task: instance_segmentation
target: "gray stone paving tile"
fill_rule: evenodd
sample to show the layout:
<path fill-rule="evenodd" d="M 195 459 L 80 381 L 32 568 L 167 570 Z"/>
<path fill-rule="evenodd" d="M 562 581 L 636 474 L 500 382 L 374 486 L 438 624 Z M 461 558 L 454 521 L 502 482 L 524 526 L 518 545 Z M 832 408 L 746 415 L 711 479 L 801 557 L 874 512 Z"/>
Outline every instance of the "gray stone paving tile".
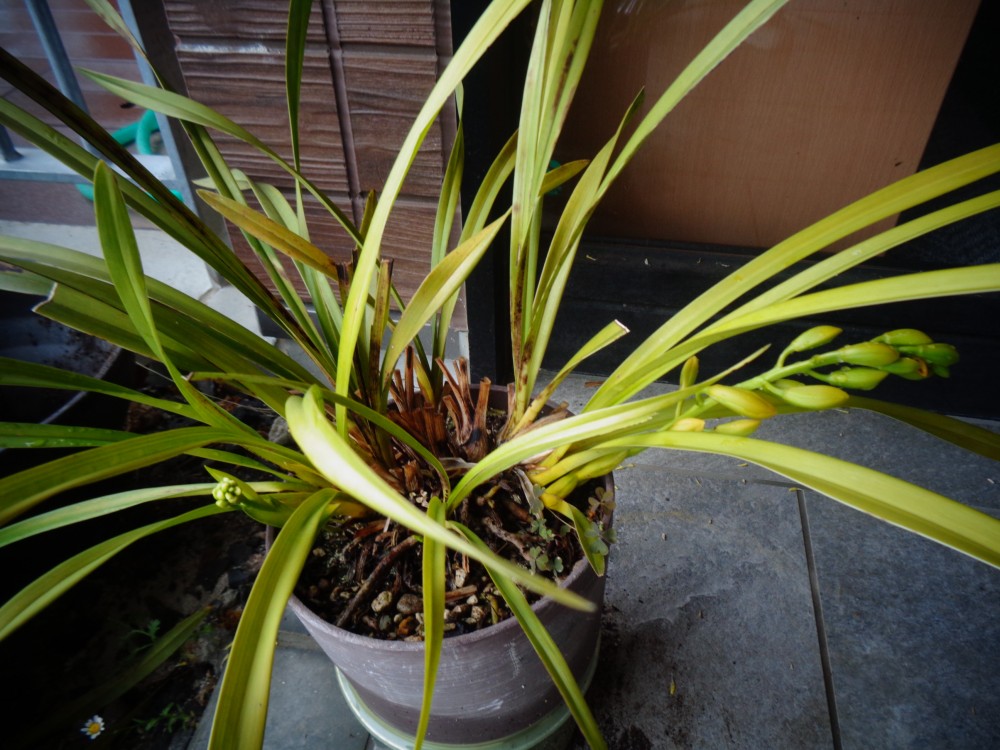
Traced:
<path fill-rule="evenodd" d="M 997 748 L 1000 742 L 1000 572 L 956 552 L 811 493 L 807 497 L 808 516 L 844 748 Z"/>
<path fill-rule="evenodd" d="M 618 536 L 609 567 L 604 640 L 601 661 L 588 698 L 612 748 L 748 747 L 787 748 L 831 747 L 832 739 L 796 495 L 784 488 L 673 476 L 647 467 L 616 473 L 617 501 L 615 524 Z"/>
<path fill-rule="evenodd" d="M 308 635 L 283 630 L 280 635 L 274 663 L 266 732 L 263 746 L 264 750 L 315 750 L 320 747 L 341 750 L 364 750 L 368 741 L 368 733 L 353 717 L 337 684 L 335 669 L 329 659 Z M 216 694 L 207 709 L 204 717 L 187 749 L 202 750 L 208 746 L 211 717 L 215 710 Z"/>

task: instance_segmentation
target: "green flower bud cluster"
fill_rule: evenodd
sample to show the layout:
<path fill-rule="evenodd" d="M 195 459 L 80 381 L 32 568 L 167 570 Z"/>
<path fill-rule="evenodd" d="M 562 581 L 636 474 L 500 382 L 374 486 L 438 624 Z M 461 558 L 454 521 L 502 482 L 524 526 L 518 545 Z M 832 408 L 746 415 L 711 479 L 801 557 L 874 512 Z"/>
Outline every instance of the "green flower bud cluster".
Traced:
<path fill-rule="evenodd" d="M 900 358 L 891 368 L 887 367 L 887 371 L 908 379 L 923 379 L 932 374 L 947 378 L 950 374 L 949 368 L 960 360 L 956 347 L 945 343 L 935 342 L 923 332 L 913 329 L 900 329 L 885 333 L 873 341 L 890 345 L 898 351 Z"/>
<path fill-rule="evenodd" d="M 911 380 L 925 379 L 932 374 L 948 378 L 949 368 L 959 360 L 957 350 L 951 345 L 935 342 L 924 332 L 914 329 L 897 329 L 885 333 L 870 341 L 847 345 L 827 353 L 815 355 L 808 360 L 788 367 L 797 368 L 799 373 L 807 375 L 832 387 L 860 390 L 873 390 L 890 374 Z M 783 365 L 788 354 L 816 348 L 829 343 L 842 332 L 836 327 L 823 325 L 814 327 L 796 337 L 779 358 L 779 366 Z M 848 366 L 827 373 L 819 368 L 838 363 Z M 801 400 L 806 395 L 811 403 L 814 396 L 798 392 L 791 395 L 791 399 Z M 785 395 L 782 388 L 781 398 L 793 404 Z M 799 404 L 795 404 L 804 408 L 815 408 Z M 816 395 L 818 401 L 827 400 Z"/>
<path fill-rule="evenodd" d="M 710 402 L 697 397 L 696 402 L 704 406 L 718 405 L 732 416 L 745 418 L 720 423 L 708 428 L 703 420 L 690 416 L 677 420 L 669 429 L 675 431 L 702 431 L 707 429 L 723 434 L 740 436 L 752 434 L 762 420 L 773 416 L 781 403 L 803 410 L 825 410 L 843 405 L 850 399 L 845 389 L 865 391 L 874 389 L 890 374 L 913 380 L 927 378 L 932 374 L 947 377 L 949 366 L 958 361 L 958 353 L 952 345 L 935 342 L 923 332 L 913 329 L 901 329 L 890 331 L 872 340 L 848 345 L 789 364 L 784 361 L 790 354 L 812 350 L 830 343 L 843 332 L 838 327 L 822 325 L 812 328 L 797 336 L 780 355 L 774 369 L 739 386 L 711 385 L 703 390 Z M 693 384 L 697 373 L 697 359 L 693 356 L 683 365 L 681 386 Z M 794 378 L 806 375 L 823 384 L 806 384 Z M 839 369 L 827 369 L 841 364 Z"/>
<path fill-rule="evenodd" d="M 217 507 L 224 508 L 238 505 L 242 499 L 243 492 L 234 479 L 225 476 L 220 479 L 215 487 L 212 491 L 212 495 L 215 500 Z"/>

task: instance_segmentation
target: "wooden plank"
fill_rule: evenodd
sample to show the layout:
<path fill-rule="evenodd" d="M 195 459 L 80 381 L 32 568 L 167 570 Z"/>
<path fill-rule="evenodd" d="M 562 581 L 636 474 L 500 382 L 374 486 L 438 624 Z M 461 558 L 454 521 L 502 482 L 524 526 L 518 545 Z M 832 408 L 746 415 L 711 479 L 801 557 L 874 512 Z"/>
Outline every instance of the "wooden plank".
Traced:
<path fill-rule="evenodd" d="M 284 82 L 284 57 L 282 51 L 271 49 L 261 50 L 255 46 L 222 48 L 207 45 L 178 48 L 178 57 L 184 72 L 186 85 L 192 98 L 207 104 L 251 131 L 286 160 L 291 162 Z M 308 48 L 304 63 L 300 128 L 304 172 L 324 190 L 334 194 L 347 192 L 347 179 L 339 124 L 325 49 Z M 232 166 L 242 169 L 257 180 L 286 188 L 293 187 L 293 179 L 269 158 L 253 148 L 229 136 L 218 134 L 217 142 Z"/>
<path fill-rule="evenodd" d="M 408 130 L 438 73 L 438 49 L 450 48 L 437 39 L 439 0 L 326 0 L 315 4 L 310 28 L 303 88 L 303 156 L 306 173 L 349 213 L 352 193 L 381 189 Z M 284 6 L 267 0 L 200 2 L 193 0 L 165 0 L 170 29 L 179 38 L 178 57 L 190 95 L 244 125 L 288 159 L 283 74 Z M 383 255 L 394 259 L 394 280 L 407 300 L 428 272 L 436 201 L 443 173 L 442 128 L 434 124 L 418 156 L 385 232 Z M 232 164 L 289 192 L 293 184 L 280 170 L 250 148 L 220 135 L 217 141 Z M 353 246 L 336 222 L 310 199 L 306 204 L 311 236 L 333 259 L 348 260 Z M 334 72 L 343 65 L 343 93 L 351 128 L 347 138 L 340 130 Z M 249 247 L 238 232 L 231 232 L 234 248 L 243 259 L 250 259 Z M 466 327 L 463 302 L 456 315 L 456 326 Z M 355 163 L 356 183 L 348 180 L 348 159 Z M 337 27 L 324 31 L 323 22 L 335 22 Z M 331 52 L 328 39 L 335 41 Z"/>
<path fill-rule="evenodd" d="M 258 41 L 283 47 L 287 22 L 287 3 L 270 0 L 215 0 L 208 2 L 201 0 L 165 0 L 164 5 L 170 30 L 185 43 L 192 43 L 196 40 L 204 39 L 227 40 L 231 42 Z M 307 40 L 311 43 L 325 43 L 326 37 L 323 25 L 322 9 L 317 1 L 313 6 Z"/>
<path fill-rule="evenodd" d="M 437 42 L 435 26 L 435 0 L 393 0 L 389 2 L 373 2 L 369 0 L 333 0 L 337 19 L 339 37 L 342 44 L 394 45 L 435 49 Z"/>
<path fill-rule="evenodd" d="M 374 52 L 345 49 L 344 62 L 347 92 L 361 190 L 381 189 L 402 143 L 426 96 L 435 83 L 437 62 L 434 53 L 394 52 L 384 48 Z M 437 199 L 443 174 L 442 137 L 440 123 L 434 123 L 413 165 L 403 190 L 406 195 Z"/>
<path fill-rule="evenodd" d="M 916 170 L 979 0 L 940 3 L 935 0 L 819 0 L 811 3 L 789 5 L 717 69 L 672 113 L 609 195 L 591 227 L 595 233 L 637 238 L 766 247 L 846 204 Z M 563 160 L 591 155 L 613 131 L 620 113 L 643 84 L 652 101 L 692 57 L 742 6 L 739 0 L 696 5 L 657 3 L 635 6 L 633 13 L 606 13 L 595 46 L 602 65 L 589 67 L 560 153 Z"/>

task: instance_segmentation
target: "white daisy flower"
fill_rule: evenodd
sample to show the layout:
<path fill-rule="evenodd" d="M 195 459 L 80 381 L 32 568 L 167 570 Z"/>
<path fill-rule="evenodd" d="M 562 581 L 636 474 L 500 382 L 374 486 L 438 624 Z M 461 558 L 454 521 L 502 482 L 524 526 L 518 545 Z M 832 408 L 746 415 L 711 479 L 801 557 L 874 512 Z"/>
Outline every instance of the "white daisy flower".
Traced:
<path fill-rule="evenodd" d="M 96 715 L 85 721 L 84 726 L 79 730 L 91 740 L 95 739 L 103 732 L 105 725 L 103 718 L 99 715 Z"/>

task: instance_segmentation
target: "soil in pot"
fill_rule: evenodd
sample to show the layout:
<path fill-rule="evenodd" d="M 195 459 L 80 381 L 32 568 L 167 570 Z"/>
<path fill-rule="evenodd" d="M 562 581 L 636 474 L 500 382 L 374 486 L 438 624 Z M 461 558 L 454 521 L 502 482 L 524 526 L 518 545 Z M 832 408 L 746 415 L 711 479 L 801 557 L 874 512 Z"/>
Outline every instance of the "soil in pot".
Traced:
<path fill-rule="evenodd" d="M 295 595 L 321 618 L 336 626 L 360 635 L 389 640 L 422 641 L 422 544 L 408 529 L 384 518 L 349 520 L 322 530 L 296 587 Z M 534 498 L 530 481 L 522 470 L 510 470 L 490 484 L 484 486 L 460 505 L 455 518 L 470 529 L 502 557 L 559 583 L 585 555 L 576 534 L 562 517 L 544 509 L 540 501 Z M 475 631 L 506 620 L 512 614 L 482 565 L 450 550 L 446 564 L 446 610 L 445 638 Z M 592 481 L 578 489 L 569 500 L 603 528 L 608 525 L 614 500 L 601 481 Z M 505 411 L 492 407 L 485 422 L 487 451 L 495 448 L 505 421 Z M 425 508 L 433 486 L 410 491 L 411 501 Z M 506 401 L 506 390 L 495 389 L 494 403 Z M 528 592 L 529 602 L 538 597 Z"/>

